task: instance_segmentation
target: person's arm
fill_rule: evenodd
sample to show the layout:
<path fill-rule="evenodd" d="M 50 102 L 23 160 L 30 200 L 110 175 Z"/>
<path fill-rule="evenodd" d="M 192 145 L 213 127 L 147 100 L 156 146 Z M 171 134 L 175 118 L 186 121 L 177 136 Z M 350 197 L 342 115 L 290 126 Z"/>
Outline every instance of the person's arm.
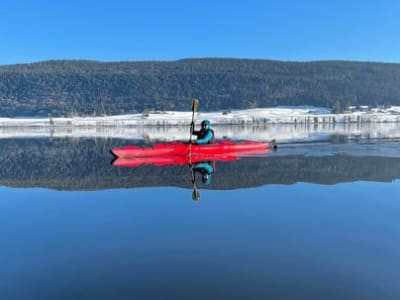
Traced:
<path fill-rule="evenodd" d="M 191 131 L 191 134 L 194 135 L 198 136 L 200 133 L 200 131 L 197 131 L 194 129 L 195 125 L 193 121 L 191 124 L 191 129 L 190 127 Z"/>
<path fill-rule="evenodd" d="M 214 169 L 213 168 L 209 163 L 205 162 L 200 162 L 195 165 L 195 170 L 201 171 L 199 170 L 203 169 L 208 175 L 210 175 L 214 173 Z"/>
<path fill-rule="evenodd" d="M 213 133 L 209 130 L 206 135 L 202 138 L 196 140 L 195 143 L 198 144 L 207 144 L 211 141 L 213 137 Z"/>

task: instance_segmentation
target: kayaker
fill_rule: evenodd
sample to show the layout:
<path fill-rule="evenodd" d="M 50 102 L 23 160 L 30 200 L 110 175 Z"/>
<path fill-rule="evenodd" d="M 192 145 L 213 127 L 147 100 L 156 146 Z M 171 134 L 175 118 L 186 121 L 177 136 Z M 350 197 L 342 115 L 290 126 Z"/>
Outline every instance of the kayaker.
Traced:
<path fill-rule="evenodd" d="M 215 139 L 214 136 L 214 131 L 210 128 L 212 123 L 208 120 L 203 120 L 201 123 L 201 128 L 199 131 L 195 131 L 194 128 L 194 124 L 192 121 L 191 128 L 192 135 L 197 135 L 197 140 L 192 143 L 199 144 L 213 144 Z"/>
<path fill-rule="evenodd" d="M 193 175 L 192 179 L 194 182 L 196 178 L 195 174 L 196 172 L 200 174 L 201 175 L 201 179 L 203 184 L 208 185 L 211 183 L 211 176 L 214 172 L 214 168 L 213 166 L 214 162 L 199 162 L 194 165 L 192 169 L 193 171 Z"/>

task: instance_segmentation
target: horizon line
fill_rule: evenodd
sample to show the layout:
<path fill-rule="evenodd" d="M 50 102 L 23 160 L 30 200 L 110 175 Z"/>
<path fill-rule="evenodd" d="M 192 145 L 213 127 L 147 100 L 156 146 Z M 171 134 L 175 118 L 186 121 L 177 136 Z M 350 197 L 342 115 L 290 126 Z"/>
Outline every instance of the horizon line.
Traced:
<path fill-rule="evenodd" d="M 346 62 L 367 63 L 390 64 L 400 64 L 400 62 L 390 61 L 367 60 L 351 59 L 327 59 L 305 60 L 289 60 L 283 59 L 261 58 L 235 57 L 226 56 L 206 56 L 202 57 L 189 57 L 174 59 L 135 59 L 117 60 L 119 59 L 111 60 L 102 60 L 87 58 L 52 58 L 40 60 L 36 60 L 23 62 L 7 63 L 0 63 L 0 67 L 9 66 L 24 65 L 45 63 L 52 62 L 80 62 L 103 63 L 170 63 L 193 60 L 232 60 L 255 61 L 268 61 L 272 62 L 293 63 L 307 63 L 330 62 L 341 62 L 348 63 Z"/>

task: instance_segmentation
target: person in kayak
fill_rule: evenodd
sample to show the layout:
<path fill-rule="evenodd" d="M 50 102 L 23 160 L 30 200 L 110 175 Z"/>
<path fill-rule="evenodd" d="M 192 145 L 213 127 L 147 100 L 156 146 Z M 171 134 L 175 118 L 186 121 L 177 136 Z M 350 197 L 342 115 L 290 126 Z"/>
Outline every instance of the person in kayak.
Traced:
<path fill-rule="evenodd" d="M 193 165 L 192 172 L 193 172 L 192 177 L 192 183 L 196 182 L 196 178 L 195 174 L 198 173 L 201 175 L 201 180 L 203 184 L 207 185 L 211 184 L 211 176 L 214 172 L 214 163 L 216 162 L 200 162 Z"/>
<path fill-rule="evenodd" d="M 213 144 L 215 141 L 214 135 L 214 131 L 210 128 L 212 123 L 208 120 L 203 120 L 201 123 L 201 128 L 199 131 L 195 131 L 194 128 L 194 124 L 192 121 L 191 128 L 192 135 L 196 135 L 197 137 L 196 141 L 192 142 L 199 145 L 206 144 Z"/>

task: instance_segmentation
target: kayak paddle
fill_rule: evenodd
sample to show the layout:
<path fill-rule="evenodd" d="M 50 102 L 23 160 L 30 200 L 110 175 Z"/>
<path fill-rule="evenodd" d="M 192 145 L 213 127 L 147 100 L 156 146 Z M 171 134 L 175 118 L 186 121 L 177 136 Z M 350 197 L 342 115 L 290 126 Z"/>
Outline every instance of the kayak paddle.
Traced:
<path fill-rule="evenodd" d="M 190 128 L 190 134 L 189 143 L 193 142 L 192 141 L 192 133 L 194 129 L 194 119 L 195 111 L 196 113 L 199 109 L 199 100 L 197 99 L 193 99 L 192 102 L 191 111 L 192 109 L 192 118 Z"/>

